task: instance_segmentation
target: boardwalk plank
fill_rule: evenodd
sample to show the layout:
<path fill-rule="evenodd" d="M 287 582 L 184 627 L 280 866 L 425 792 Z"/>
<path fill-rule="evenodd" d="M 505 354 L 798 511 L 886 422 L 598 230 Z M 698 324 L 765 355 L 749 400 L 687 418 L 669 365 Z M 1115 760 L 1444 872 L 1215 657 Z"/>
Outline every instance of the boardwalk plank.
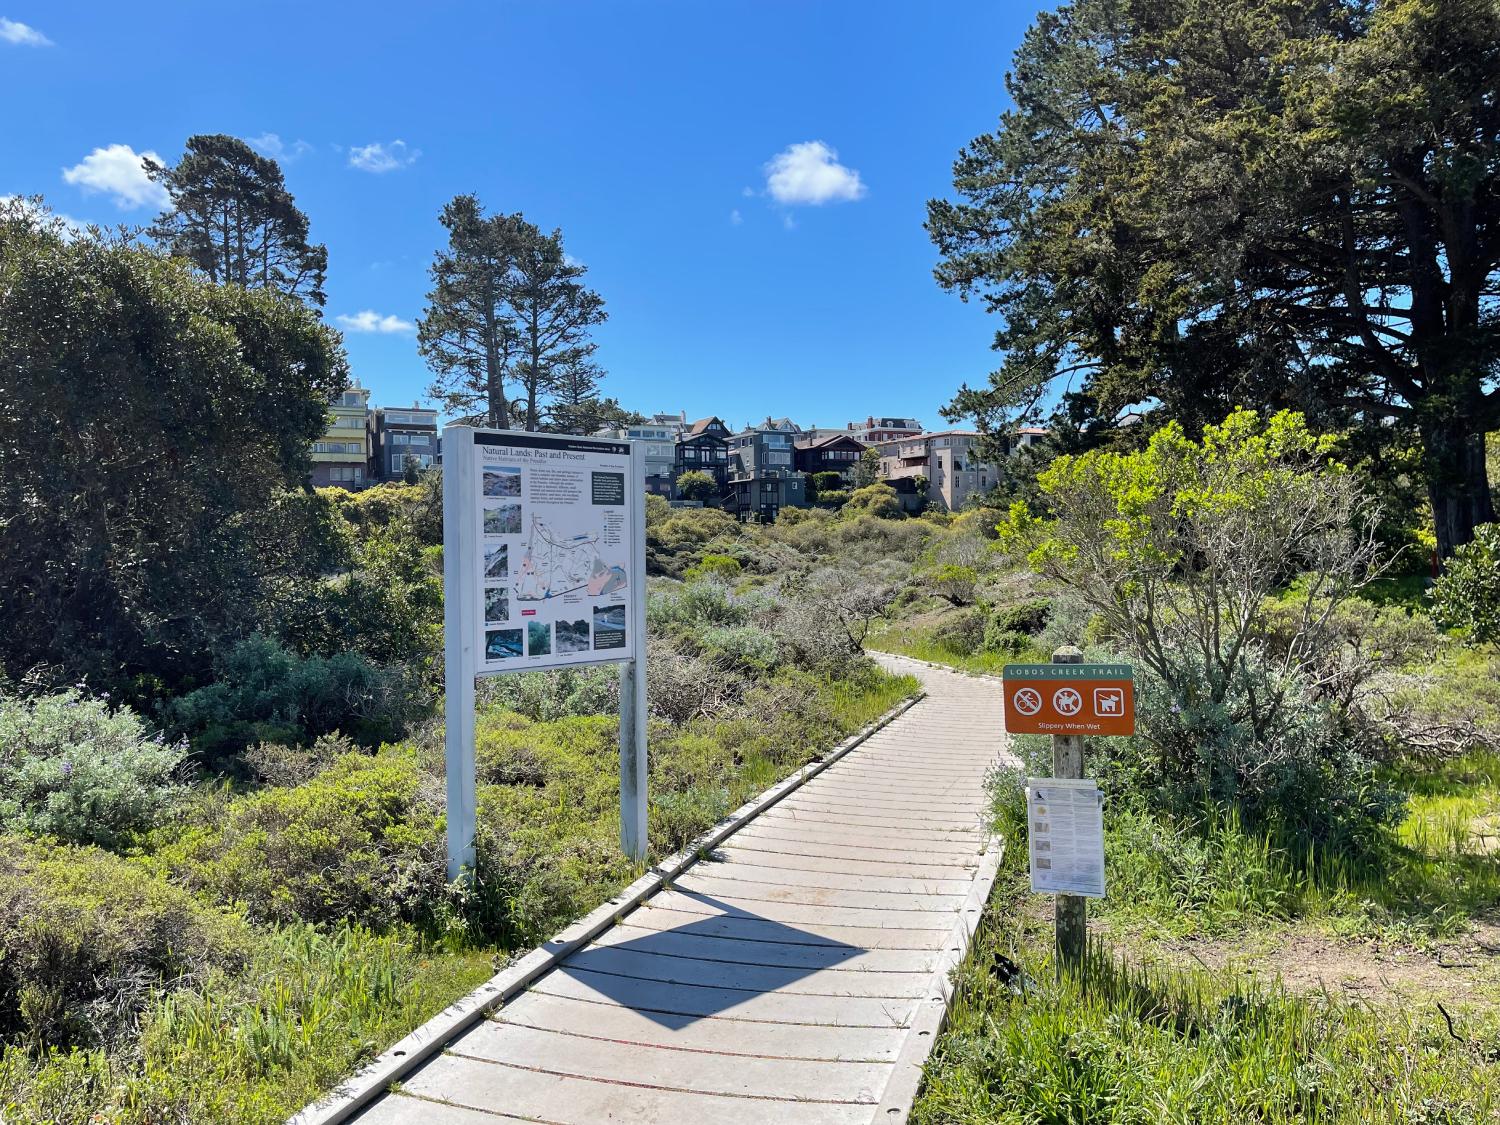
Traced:
<path fill-rule="evenodd" d="M 715 851 L 465 1034 L 357 1118 L 365 1125 L 487 1125 L 511 1120 L 560 1125 L 629 1122 L 669 1125 L 871 1125 L 880 1104 L 898 1067 L 910 1076 L 915 1021 L 929 1020 L 942 983 L 934 976 L 964 944 L 957 926 L 972 919 L 985 847 L 986 777 L 1003 745 L 999 693 L 994 683 L 891 658 L 891 662 L 922 677 L 930 695 L 825 771 L 744 825 Z"/>

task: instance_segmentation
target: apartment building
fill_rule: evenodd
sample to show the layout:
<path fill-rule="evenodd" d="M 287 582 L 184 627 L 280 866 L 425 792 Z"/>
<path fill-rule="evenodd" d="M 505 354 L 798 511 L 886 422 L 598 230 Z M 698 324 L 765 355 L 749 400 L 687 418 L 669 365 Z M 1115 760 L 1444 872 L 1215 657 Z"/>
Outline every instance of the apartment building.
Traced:
<path fill-rule="evenodd" d="M 646 492 L 668 497 L 672 495 L 677 455 L 677 439 L 687 426 L 685 414 L 676 415 L 657 413 L 643 423 L 624 427 L 605 428 L 596 432 L 595 436 L 644 442 Z"/>
<path fill-rule="evenodd" d="M 728 480 L 728 451 L 730 431 L 726 424 L 715 415 L 696 421 L 685 427 L 677 437 L 672 474 L 673 483 L 685 472 L 695 470 L 706 472 L 715 479 L 717 492 L 723 493 Z"/>
<path fill-rule="evenodd" d="M 351 386 L 331 402 L 329 425 L 323 436 L 313 443 L 311 451 L 311 483 L 316 487 L 335 486 L 353 490 L 365 487 L 369 482 L 370 448 L 367 422 L 369 391 L 357 386 Z"/>
<path fill-rule="evenodd" d="M 418 469 L 428 469 L 439 463 L 440 443 L 436 411 L 414 404 L 410 407 L 375 408 L 369 412 L 370 478 L 376 481 L 394 481 L 403 479 L 408 461 L 414 462 Z"/>
<path fill-rule="evenodd" d="M 853 484 L 854 472 L 860 458 L 867 446 L 846 432 L 840 431 L 828 436 L 805 436 L 794 443 L 794 461 L 796 469 L 805 474 L 828 472 L 838 472 L 846 484 Z"/>
<path fill-rule="evenodd" d="M 852 437 L 868 445 L 914 437 L 923 433 L 923 428 L 920 422 L 913 418 L 868 416 L 864 423 L 850 422 L 847 428 Z"/>
<path fill-rule="evenodd" d="M 877 445 L 881 455 L 881 477 L 893 483 L 898 480 L 925 477 L 928 483 L 927 502 L 931 506 L 950 511 L 960 510 L 971 497 L 985 493 L 999 481 L 998 469 L 978 459 L 975 452 L 982 436 L 975 430 L 950 430 L 909 436 Z"/>
<path fill-rule="evenodd" d="M 788 419 L 768 419 L 761 426 L 748 427 L 729 440 L 728 485 L 724 507 L 743 518 L 753 518 L 768 522 L 774 520 L 783 507 L 807 507 L 805 480 L 797 467 L 795 443 L 801 430 Z"/>
<path fill-rule="evenodd" d="M 848 436 L 866 445 L 918 435 L 923 429 L 920 421 L 910 418 L 868 416 L 864 421 L 851 421 L 840 427 L 808 427 L 801 432 L 805 441 L 813 441 L 836 436 Z"/>

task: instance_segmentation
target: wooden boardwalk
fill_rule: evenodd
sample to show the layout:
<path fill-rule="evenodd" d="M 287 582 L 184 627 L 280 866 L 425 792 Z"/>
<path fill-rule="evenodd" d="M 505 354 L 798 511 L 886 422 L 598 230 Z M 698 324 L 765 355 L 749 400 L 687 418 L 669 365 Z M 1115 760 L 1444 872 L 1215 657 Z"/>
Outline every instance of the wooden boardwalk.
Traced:
<path fill-rule="evenodd" d="M 982 826 L 984 776 L 1003 746 L 999 684 L 895 658 L 883 658 L 888 666 L 920 676 L 929 695 L 846 756 L 736 831 L 713 855 L 554 968 L 357 1117 L 361 1125 L 489 1125 L 508 1120 L 584 1125 L 602 1122 L 798 1125 L 903 1121 L 944 1009 L 947 970 L 962 956 L 993 872 L 997 854 Z"/>

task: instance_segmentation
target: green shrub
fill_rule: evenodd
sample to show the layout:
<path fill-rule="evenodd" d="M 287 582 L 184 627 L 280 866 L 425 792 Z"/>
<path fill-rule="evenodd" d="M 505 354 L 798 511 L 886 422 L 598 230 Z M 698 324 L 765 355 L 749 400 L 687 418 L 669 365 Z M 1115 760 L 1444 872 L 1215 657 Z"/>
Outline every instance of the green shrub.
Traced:
<path fill-rule="evenodd" d="M 649 832 L 654 843 L 667 853 L 679 851 L 706 832 L 732 811 L 728 789 L 722 786 L 702 785 L 679 791 L 662 793 L 651 801 L 649 811 Z"/>
<path fill-rule="evenodd" d="M 429 921 L 441 900 L 446 877 L 440 806 L 424 792 L 415 756 L 395 748 L 377 755 L 347 754 L 315 778 L 295 788 L 268 790 L 231 801 L 213 823 L 194 826 L 160 848 L 157 859 L 185 884 L 227 902 L 240 902 L 255 919 L 277 923 L 350 921 L 380 927 L 399 919 Z"/>
<path fill-rule="evenodd" d="M 263 784 L 278 786 L 296 786 L 311 780 L 330 767 L 343 755 L 357 752 L 359 748 L 349 739 L 338 734 L 320 736 L 311 747 L 304 748 L 276 743 L 261 743 L 245 751 L 244 760 L 254 778 Z"/>
<path fill-rule="evenodd" d="M 538 721 L 548 721 L 567 717 L 617 713 L 619 704 L 619 672 L 611 666 L 565 668 L 488 677 L 481 681 L 477 696 L 479 704 L 502 708 Z"/>
<path fill-rule="evenodd" d="M 645 511 L 648 534 L 670 517 L 672 510 L 667 498 L 658 494 L 648 493 L 645 498 Z"/>
<path fill-rule="evenodd" d="M 1137 736 L 1110 740 L 1112 766 L 1119 771 L 1119 786 L 1137 788 L 1158 808 L 1180 816 L 1194 816 L 1206 808 L 1236 809 L 1251 830 L 1272 831 L 1297 847 L 1365 847 L 1398 818 L 1403 799 L 1376 770 L 1372 756 L 1377 748 L 1369 734 L 1329 700 L 1318 698 L 1303 674 L 1270 664 L 1254 651 L 1243 655 L 1244 675 L 1231 681 L 1229 693 L 1217 701 L 1205 686 L 1179 693 L 1197 669 L 1194 654 L 1164 655 L 1178 664 L 1172 687 L 1150 668 L 1136 666 Z M 1281 701 L 1274 723 L 1255 724 L 1257 693 L 1275 693 Z"/>
<path fill-rule="evenodd" d="M 719 626 L 706 629 L 697 635 L 697 641 L 707 654 L 741 671 L 764 673 L 776 666 L 779 656 L 779 649 L 775 636 L 763 629 L 753 625 Z"/>
<path fill-rule="evenodd" d="M 149 736 L 143 720 L 127 709 L 110 710 L 105 701 L 70 692 L 27 700 L 0 696 L 0 831 L 54 836 L 67 841 L 117 847 L 158 823 L 185 791 L 179 780 L 186 747 L 163 744 L 159 736 Z"/>
<path fill-rule="evenodd" d="M 973 603 L 980 578 L 978 570 L 971 566 L 943 562 L 921 575 L 923 582 L 932 593 L 944 599 L 954 606 L 966 606 Z"/>
<path fill-rule="evenodd" d="M 201 903 L 138 864 L 86 846 L 29 844 L 13 837 L 0 837 L 0 1040 L 24 1041 L 34 1049 L 108 1043 L 129 1029 L 156 989 L 190 983 L 213 966 L 238 964 L 248 947 L 249 934 L 241 922 Z"/>
<path fill-rule="evenodd" d="M 715 478 L 710 474 L 701 470 L 689 470 L 676 477 L 676 489 L 682 498 L 689 501 L 706 501 L 713 497 L 717 489 Z"/>
<path fill-rule="evenodd" d="M 844 513 L 868 515 L 883 519 L 901 519 L 904 515 L 895 489 L 889 485 L 876 482 L 854 490 L 849 496 L 844 508 Z"/>
<path fill-rule="evenodd" d="M 652 590 L 648 596 L 647 609 L 648 627 L 653 631 L 697 630 L 705 627 L 743 625 L 749 622 L 752 613 L 760 603 L 755 595 L 736 595 L 726 583 L 708 577 L 670 590 Z"/>
<path fill-rule="evenodd" d="M 820 508 L 832 510 L 843 509 L 848 503 L 852 494 L 851 490 L 836 487 L 818 491 L 815 502 Z"/>
<path fill-rule="evenodd" d="M 1435 616 L 1447 626 L 1464 629 L 1471 640 L 1480 643 L 1500 642 L 1500 524 L 1491 523 L 1476 528 L 1474 540 L 1458 549 L 1447 562 L 1444 572 L 1432 590 Z"/>
<path fill-rule="evenodd" d="M 810 474 L 810 479 L 815 491 L 818 495 L 843 488 L 844 483 L 842 474 L 834 471 L 823 471 Z"/>
<path fill-rule="evenodd" d="M 997 628 L 994 618 L 986 623 L 981 647 L 983 651 L 1008 656 L 1017 656 L 1031 648 L 1032 638 L 1022 632 Z"/>
<path fill-rule="evenodd" d="M 740 526 L 733 516 L 716 508 L 669 508 L 669 515 L 658 523 L 647 527 L 648 572 L 679 576 L 688 556 L 701 551 L 715 540 L 736 538 L 740 533 Z"/>
<path fill-rule="evenodd" d="M 710 553 L 703 556 L 699 561 L 684 572 L 684 579 L 688 581 L 709 578 L 731 582 L 740 576 L 743 569 L 739 560 L 731 555 Z"/>
<path fill-rule="evenodd" d="M 986 630 L 986 616 L 981 609 L 971 608 L 956 612 L 944 619 L 934 631 L 934 640 L 957 655 L 962 656 L 972 655 L 979 650 L 984 642 Z"/>
<path fill-rule="evenodd" d="M 1030 600 L 1016 605 L 998 607 L 992 612 L 990 624 L 999 632 L 1014 632 L 1032 636 L 1040 634 L 1049 621 L 1052 610 L 1052 600 L 1043 598 Z"/>
<path fill-rule="evenodd" d="M 322 735 L 340 731 L 367 746 L 397 738 L 416 709 L 411 683 L 405 672 L 376 666 L 356 653 L 348 652 L 329 657 L 301 657 L 258 635 L 233 646 L 218 668 L 216 682 L 169 703 L 165 715 L 175 729 L 191 738 L 195 750 L 213 765 L 222 765 L 245 747 L 262 740 L 306 746 Z"/>

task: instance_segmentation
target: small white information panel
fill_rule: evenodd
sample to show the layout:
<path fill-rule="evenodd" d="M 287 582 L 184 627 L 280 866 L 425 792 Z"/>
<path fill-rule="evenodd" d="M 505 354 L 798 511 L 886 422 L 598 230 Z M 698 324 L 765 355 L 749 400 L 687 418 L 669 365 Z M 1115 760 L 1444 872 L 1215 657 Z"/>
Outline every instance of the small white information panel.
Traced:
<path fill-rule="evenodd" d="M 1093 779 L 1027 778 L 1029 856 L 1031 887 L 1036 892 L 1099 898 L 1105 897 L 1102 798 Z"/>
<path fill-rule="evenodd" d="M 479 675 L 636 658 L 640 644 L 634 603 L 643 588 L 642 575 L 635 573 L 634 509 L 644 501 L 635 486 L 631 444 L 626 442 L 533 433 L 475 430 L 472 439 L 473 518 L 477 553 L 471 579 L 479 584 L 475 622 Z"/>

